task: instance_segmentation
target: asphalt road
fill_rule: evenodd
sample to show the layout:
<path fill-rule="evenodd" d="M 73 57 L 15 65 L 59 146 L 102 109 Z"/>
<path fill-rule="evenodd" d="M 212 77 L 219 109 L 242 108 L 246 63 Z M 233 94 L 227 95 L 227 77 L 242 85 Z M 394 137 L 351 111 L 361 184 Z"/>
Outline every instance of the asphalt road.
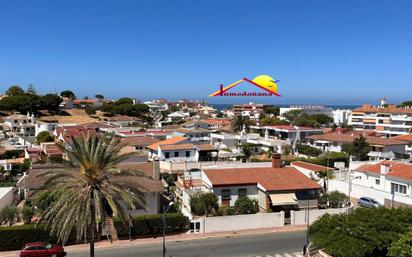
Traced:
<path fill-rule="evenodd" d="M 167 251 L 166 256 L 179 257 L 246 257 L 271 255 L 295 252 L 301 252 L 306 239 L 305 231 L 291 232 L 272 233 L 256 235 L 241 236 L 193 240 L 177 242 L 166 242 Z M 162 257 L 162 245 L 158 243 L 151 244 L 130 246 L 119 248 L 106 248 L 96 249 L 96 257 L 109 257 L 113 256 L 126 257 Z M 69 252 L 67 256 L 72 257 L 88 257 L 88 251 L 83 251 L 79 252 Z"/>

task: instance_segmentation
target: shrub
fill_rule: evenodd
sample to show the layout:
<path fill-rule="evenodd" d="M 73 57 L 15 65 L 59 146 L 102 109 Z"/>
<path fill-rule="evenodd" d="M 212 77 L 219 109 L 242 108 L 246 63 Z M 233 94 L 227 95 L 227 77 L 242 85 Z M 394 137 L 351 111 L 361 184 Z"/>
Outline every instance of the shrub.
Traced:
<path fill-rule="evenodd" d="M 297 144 L 297 149 L 300 154 L 303 154 L 308 156 L 315 157 L 319 156 L 322 152 L 321 150 L 314 147 L 313 147 L 306 145 L 301 144 Z"/>
<path fill-rule="evenodd" d="M 204 215 L 205 213 L 210 214 L 218 207 L 218 200 L 216 195 L 212 192 L 207 192 L 209 193 L 201 193 L 192 195 L 190 201 L 191 210 L 194 214 L 199 215 Z"/>
<path fill-rule="evenodd" d="M 30 224 L 31 222 L 31 220 L 34 214 L 34 208 L 29 206 L 24 206 L 21 212 L 23 218 L 24 224 Z"/>
<path fill-rule="evenodd" d="M 343 193 L 336 191 L 335 191 L 322 195 L 319 200 L 319 207 L 322 208 L 329 208 L 327 207 L 334 208 L 340 208 L 346 205 L 348 200 L 348 196 L 347 196 Z"/>
<path fill-rule="evenodd" d="M 256 199 L 253 199 L 253 200 L 246 196 L 242 197 L 240 197 L 236 200 L 235 205 L 236 212 L 239 214 L 254 214 L 258 212 L 258 203 Z"/>
<path fill-rule="evenodd" d="M 161 214 L 155 214 L 151 215 L 144 215 L 136 216 L 132 218 L 132 236 L 157 235 L 162 234 L 163 225 L 162 216 Z M 189 222 L 188 218 L 180 213 L 167 213 L 166 216 L 167 233 L 180 232 L 184 232 L 188 230 L 188 226 Z M 119 220 L 115 219 L 114 224 L 117 230 L 118 236 L 129 236 L 128 226 Z"/>
<path fill-rule="evenodd" d="M 218 216 L 229 216 L 238 214 L 236 212 L 236 211 L 235 207 L 231 206 L 224 206 L 226 207 L 221 207 L 217 209 L 215 215 Z"/>
<path fill-rule="evenodd" d="M 95 115 L 96 114 L 96 110 L 92 108 L 86 108 L 85 111 L 88 115 Z"/>
<path fill-rule="evenodd" d="M 9 223 L 9 226 L 12 226 L 15 221 L 16 223 L 19 219 L 19 212 L 16 206 L 12 205 L 5 207 L 1 212 L 1 216 L 4 223 Z"/>
<path fill-rule="evenodd" d="M 36 140 L 38 144 L 48 142 L 52 142 L 54 141 L 54 137 L 47 131 L 43 131 L 41 132 L 37 135 Z"/>

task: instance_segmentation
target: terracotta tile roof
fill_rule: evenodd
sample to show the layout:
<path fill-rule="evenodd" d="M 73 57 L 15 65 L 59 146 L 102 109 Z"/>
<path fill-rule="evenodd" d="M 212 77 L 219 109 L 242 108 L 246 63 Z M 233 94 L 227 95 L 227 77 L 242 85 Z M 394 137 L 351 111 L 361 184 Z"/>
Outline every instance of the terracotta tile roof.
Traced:
<path fill-rule="evenodd" d="M 224 126 L 227 125 L 231 125 L 231 121 L 227 119 L 208 119 L 204 120 L 204 122 L 212 125 L 220 125 Z"/>
<path fill-rule="evenodd" d="M 146 146 L 162 141 L 160 140 L 152 137 L 146 136 L 137 136 L 135 137 L 134 136 L 130 137 L 122 138 L 121 141 L 125 142 L 133 146 L 142 146 L 146 147 Z"/>
<path fill-rule="evenodd" d="M 297 166 L 306 169 L 316 172 L 319 172 L 329 170 L 329 171 L 334 170 L 333 168 L 329 168 L 325 166 L 313 164 L 301 161 L 295 161 L 290 164 L 293 166 Z"/>
<path fill-rule="evenodd" d="M 402 135 L 394 137 L 392 138 L 395 139 L 405 141 L 412 141 L 412 134 L 404 134 L 406 135 Z"/>
<path fill-rule="evenodd" d="M 308 139 L 317 140 L 321 140 L 333 142 L 341 142 L 346 143 L 353 142 L 354 139 L 358 138 L 362 134 L 356 133 L 350 134 L 330 133 L 326 133 L 328 134 L 313 135 L 306 138 Z M 407 144 L 406 142 L 392 138 L 384 138 L 365 135 L 367 136 L 364 136 L 369 144 L 374 145 L 403 145 Z"/>
<path fill-rule="evenodd" d="M 357 168 L 356 167 L 356 171 L 363 172 L 368 172 L 380 174 L 381 165 L 385 165 L 389 166 L 389 172 L 387 176 L 395 177 L 410 180 L 412 180 L 412 164 L 390 161 L 382 161 L 378 163 L 373 165 L 363 165 Z"/>
<path fill-rule="evenodd" d="M 178 144 L 174 145 L 160 145 L 160 149 L 163 150 L 180 150 L 193 149 L 194 145 L 192 144 Z"/>
<path fill-rule="evenodd" d="M 278 169 L 270 168 L 243 168 L 217 169 L 203 170 L 215 188 L 216 187 L 242 185 L 253 185 L 259 183 L 268 191 L 302 190 L 309 189 L 320 189 L 319 185 L 291 166 Z"/>
<path fill-rule="evenodd" d="M 178 136 L 161 141 L 157 142 L 146 147 L 152 150 L 158 151 L 158 146 L 163 145 L 168 145 L 177 144 L 186 140 L 187 140 L 187 138 Z"/>
<path fill-rule="evenodd" d="M 195 148 L 199 150 L 200 151 L 217 151 L 217 150 L 213 145 L 209 144 L 198 144 L 200 145 L 195 145 Z"/>
<path fill-rule="evenodd" d="M 353 112 L 357 112 L 376 113 L 381 113 L 400 114 L 412 114 L 412 108 L 397 108 L 396 106 L 384 107 L 386 108 L 380 107 L 376 107 L 369 105 L 364 105 L 360 107 L 353 110 Z"/>

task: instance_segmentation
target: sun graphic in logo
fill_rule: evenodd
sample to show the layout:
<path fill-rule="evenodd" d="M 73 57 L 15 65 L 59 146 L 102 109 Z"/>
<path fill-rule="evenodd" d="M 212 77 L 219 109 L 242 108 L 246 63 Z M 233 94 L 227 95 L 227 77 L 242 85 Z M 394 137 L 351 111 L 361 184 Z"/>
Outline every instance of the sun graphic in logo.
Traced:
<path fill-rule="evenodd" d="M 278 80 L 275 81 L 273 78 L 267 75 L 261 75 L 256 77 L 252 80 L 252 81 L 257 84 L 269 91 L 274 92 L 272 93 L 277 93 L 277 84 Z"/>

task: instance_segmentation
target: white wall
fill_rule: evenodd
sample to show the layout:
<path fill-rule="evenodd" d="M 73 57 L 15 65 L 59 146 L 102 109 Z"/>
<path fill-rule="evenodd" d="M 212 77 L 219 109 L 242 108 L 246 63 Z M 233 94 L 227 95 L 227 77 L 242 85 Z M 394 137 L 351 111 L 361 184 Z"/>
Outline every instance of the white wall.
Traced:
<path fill-rule="evenodd" d="M 351 188 L 351 197 L 356 198 L 365 197 L 363 196 L 371 197 L 377 200 L 379 203 L 384 204 L 385 199 L 391 200 L 392 196 L 390 192 L 386 192 L 381 190 L 372 188 L 365 186 L 352 183 Z M 329 180 L 329 191 L 338 191 L 346 194 L 347 196 L 349 189 L 348 182 L 344 181 L 334 180 Z M 412 198 L 408 196 L 398 195 L 400 194 L 395 194 L 394 201 L 410 205 L 412 205 Z M 355 182 L 356 180 L 352 181 Z"/>
<path fill-rule="evenodd" d="M 13 187 L 2 187 L 4 188 L 0 188 L 0 211 L 7 206 L 8 206 L 13 203 L 14 199 L 14 192 Z"/>
<path fill-rule="evenodd" d="M 280 212 L 276 213 L 261 213 L 245 215 L 224 216 L 218 217 L 210 217 L 202 218 L 201 225 L 201 230 L 205 233 L 219 232 L 252 229 L 266 228 L 283 227 L 284 225 L 284 212 Z"/>
<path fill-rule="evenodd" d="M 337 209 L 326 209 L 314 210 L 310 210 L 309 215 L 309 223 L 311 224 L 321 217 L 325 214 L 327 213 L 332 215 L 334 214 L 338 214 L 347 212 L 348 208 L 339 208 Z M 307 224 L 307 211 L 293 211 L 293 209 L 290 213 L 291 217 L 291 225 L 302 225 Z"/>
<path fill-rule="evenodd" d="M 234 206 L 236 201 L 238 198 L 238 189 L 245 188 L 247 189 L 247 196 L 252 199 L 258 199 L 258 193 L 257 186 L 255 185 L 251 186 L 245 186 L 221 187 L 215 187 L 213 188 L 213 192 L 217 195 L 218 199 L 219 206 L 223 205 L 222 204 L 222 200 L 221 191 L 226 189 L 230 189 L 231 191 L 231 193 L 230 206 Z"/>

